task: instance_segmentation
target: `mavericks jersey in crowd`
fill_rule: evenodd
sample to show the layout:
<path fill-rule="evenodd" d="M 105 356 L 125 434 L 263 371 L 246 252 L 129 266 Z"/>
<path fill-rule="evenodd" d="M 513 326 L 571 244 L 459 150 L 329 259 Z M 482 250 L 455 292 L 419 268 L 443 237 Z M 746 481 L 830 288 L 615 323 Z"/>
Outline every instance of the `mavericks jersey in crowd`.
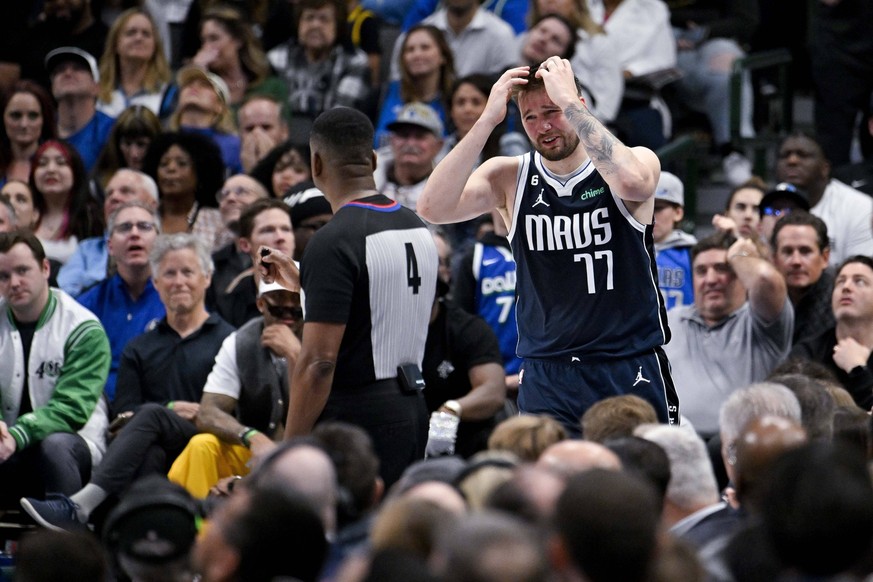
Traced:
<path fill-rule="evenodd" d="M 517 267 L 517 316 L 519 332 L 518 354 L 522 357 L 542 358 L 576 356 L 582 361 L 599 361 L 604 357 L 629 357 L 646 352 L 669 341 L 666 313 L 658 287 L 651 225 L 639 224 L 588 160 L 568 176 L 557 176 L 544 167 L 539 153 L 531 152 L 520 157 L 514 212 L 509 237 Z"/>
<path fill-rule="evenodd" d="M 680 306 L 693 304 L 694 300 L 691 254 L 689 246 L 678 246 L 658 251 L 656 258 L 659 286 L 664 297 L 667 310 Z"/>
<path fill-rule="evenodd" d="M 472 265 L 473 275 L 476 282 L 475 303 L 476 313 L 485 320 L 494 331 L 499 341 L 506 374 L 517 374 L 523 361 L 516 355 L 518 337 L 518 329 L 516 321 L 516 266 L 509 247 L 496 244 L 485 244 L 481 241 L 474 244 Z"/>

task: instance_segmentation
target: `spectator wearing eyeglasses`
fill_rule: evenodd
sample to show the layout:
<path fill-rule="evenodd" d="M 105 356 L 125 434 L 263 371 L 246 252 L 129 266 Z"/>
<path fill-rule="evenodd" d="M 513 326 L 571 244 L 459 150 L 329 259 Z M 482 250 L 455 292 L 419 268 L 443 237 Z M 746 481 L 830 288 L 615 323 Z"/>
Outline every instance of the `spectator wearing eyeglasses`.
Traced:
<path fill-rule="evenodd" d="M 244 174 L 237 174 L 227 179 L 220 190 L 216 194 L 220 215 L 226 231 L 232 237 L 211 256 L 215 265 L 212 283 L 207 291 L 206 302 L 209 309 L 215 311 L 218 298 L 236 281 L 240 274 L 251 268 L 252 262 L 249 253 L 241 250 L 239 239 L 239 224 L 240 216 L 244 209 L 255 201 L 269 196 L 267 190 L 256 180 Z"/>
<path fill-rule="evenodd" d="M 300 354 L 303 323 L 303 314 L 298 293 L 289 291 L 278 285 L 260 282 L 256 304 L 261 316 L 251 320 L 226 338 L 215 360 L 215 364 L 206 382 L 196 422 L 200 434 L 194 436 L 174 463 L 168 475 L 171 480 L 185 487 L 194 497 L 204 498 L 212 491 L 220 495 L 228 493 L 228 484 L 237 477 L 248 474 L 252 459 L 256 463 L 273 449 L 273 442 L 282 439 L 288 404 L 289 374 Z"/>
<path fill-rule="evenodd" d="M 108 242 L 111 231 L 107 229 L 103 236 L 90 237 L 80 241 L 71 257 L 61 268 L 57 278 L 59 287 L 74 297 L 81 295 L 84 291 L 107 278 L 110 273 Z M 125 202 L 137 201 L 157 209 L 158 199 L 158 186 L 150 176 L 137 170 L 124 168 L 116 171 L 106 184 L 103 210 L 105 223 L 108 224 L 111 214 Z"/>
<path fill-rule="evenodd" d="M 78 297 L 78 302 L 96 315 L 103 325 L 109 339 L 112 359 L 109 373 L 104 391 L 110 402 L 114 399 L 117 373 L 123 349 L 131 339 L 149 330 L 167 314 L 153 283 L 149 257 L 154 241 L 159 233 L 159 223 L 154 206 L 138 201 L 125 202 L 109 215 L 107 247 L 109 255 L 115 263 L 117 271 L 112 277 L 105 279 Z"/>

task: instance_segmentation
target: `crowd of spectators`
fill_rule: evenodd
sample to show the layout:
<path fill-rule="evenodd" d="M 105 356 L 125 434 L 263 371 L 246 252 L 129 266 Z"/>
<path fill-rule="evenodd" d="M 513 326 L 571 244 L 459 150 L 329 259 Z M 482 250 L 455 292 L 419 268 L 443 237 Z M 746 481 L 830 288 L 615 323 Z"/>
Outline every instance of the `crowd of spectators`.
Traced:
<path fill-rule="evenodd" d="M 17 580 L 59 580 L 74 570 L 80 580 L 592 580 L 863 580 L 873 575 L 873 421 L 873 36 L 858 28 L 873 21 L 873 6 L 862 0 L 809 0 L 815 52 L 809 70 L 815 107 L 815 131 L 792 131 L 773 152 L 772 184 L 756 176 L 729 136 L 727 86 L 733 62 L 759 47 L 773 15 L 755 0 L 531 0 L 523 12 L 476 0 L 357 2 L 353 0 L 16 0 L 0 23 L 0 474 L 0 513 L 22 508 L 41 528 L 14 545 Z M 516 355 L 515 266 L 499 213 L 432 229 L 440 266 L 422 366 L 427 411 L 459 417 L 454 455 L 424 459 L 389 475 L 368 432 L 349 423 L 320 422 L 307 437 L 283 438 L 303 334 L 305 296 L 258 278 L 259 248 L 266 245 L 300 261 L 310 240 L 333 216 L 331 205 L 313 183 L 309 134 L 318 115 L 341 105 L 361 110 L 375 125 L 375 186 L 412 211 L 436 164 L 462 140 L 482 113 L 493 82 L 507 67 L 538 64 L 554 54 L 571 61 L 588 108 L 628 146 L 661 147 L 695 111 L 732 192 L 700 241 L 688 233 L 683 180 L 664 170 L 655 194 L 654 252 L 673 339 L 665 346 L 680 402 L 680 426 L 659 425 L 652 405 L 631 395 L 600 400 L 569 430 L 550 417 L 516 414 L 521 361 Z M 476 164 L 531 148 L 513 103 Z M 761 83 L 743 82 L 741 134 L 752 137 L 754 100 Z"/>

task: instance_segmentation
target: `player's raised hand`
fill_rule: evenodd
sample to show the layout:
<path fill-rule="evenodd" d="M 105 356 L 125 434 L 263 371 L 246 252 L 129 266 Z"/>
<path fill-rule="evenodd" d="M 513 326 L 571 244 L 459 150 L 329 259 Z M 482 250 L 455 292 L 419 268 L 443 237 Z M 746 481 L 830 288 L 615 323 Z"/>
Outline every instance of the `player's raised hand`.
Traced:
<path fill-rule="evenodd" d="M 507 109 L 507 105 L 511 97 L 513 87 L 519 85 L 527 84 L 530 67 L 525 65 L 509 69 L 502 74 L 492 87 L 485 109 L 479 118 L 495 126 L 502 122 L 506 115 Z"/>
<path fill-rule="evenodd" d="M 580 103 L 580 99 L 576 85 L 575 77 L 569 60 L 553 56 L 544 61 L 537 70 L 536 76 L 542 79 L 547 93 L 552 102 L 563 109 L 571 105 Z"/>

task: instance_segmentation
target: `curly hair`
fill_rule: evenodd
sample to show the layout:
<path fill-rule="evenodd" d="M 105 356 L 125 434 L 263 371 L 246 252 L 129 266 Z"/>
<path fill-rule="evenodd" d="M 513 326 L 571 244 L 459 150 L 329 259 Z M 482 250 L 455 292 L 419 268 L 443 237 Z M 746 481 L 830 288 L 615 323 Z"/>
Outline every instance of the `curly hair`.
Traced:
<path fill-rule="evenodd" d="M 196 179 L 195 200 L 202 207 L 218 207 L 215 195 L 223 183 L 225 174 L 225 168 L 219 148 L 210 138 L 195 133 L 183 132 L 170 132 L 159 135 L 150 145 L 143 163 L 143 171 L 158 182 L 157 173 L 161 159 L 172 146 L 178 146 L 191 157 Z"/>

